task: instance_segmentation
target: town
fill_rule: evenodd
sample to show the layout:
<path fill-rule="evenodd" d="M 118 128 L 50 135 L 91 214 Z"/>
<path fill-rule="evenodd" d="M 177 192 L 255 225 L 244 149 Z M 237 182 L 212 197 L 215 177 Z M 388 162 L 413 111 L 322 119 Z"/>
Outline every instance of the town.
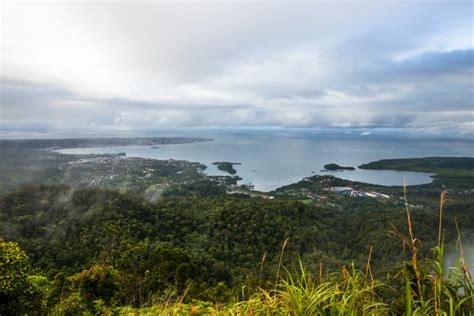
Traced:
<path fill-rule="evenodd" d="M 353 189 L 352 187 L 332 187 L 325 190 L 335 193 L 339 195 L 341 195 L 353 197 L 365 197 L 376 198 L 389 199 L 390 197 L 391 196 L 385 194 L 371 191 L 372 192 L 367 192 Z"/>

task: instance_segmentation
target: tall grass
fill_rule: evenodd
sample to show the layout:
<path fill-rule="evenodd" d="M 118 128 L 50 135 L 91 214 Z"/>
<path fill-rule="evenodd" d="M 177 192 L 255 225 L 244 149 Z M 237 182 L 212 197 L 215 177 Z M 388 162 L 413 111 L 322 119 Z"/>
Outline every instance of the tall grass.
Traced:
<path fill-rule="evenodd" d="M 445 249 L 443 227 L 443 210 L 447 195 L 443 192 L 440 199 L 438 235 L 437 245 L 432 249 L 433 257 L 419 259 L 419 248 L 422 244 L 416 237 L 405 187 L 404 191 L 408 236 L 404 236 L 397 232 L 402 239 L 403 247 L 408 247 L 411 253 L 411 260 L 403 262 L 402 268 L 390 278 L 378 279 L 372 274 L 371 265 L 372 247 L 370 247 L 365 272 L 356 269 L 354 264 L 341 268 L 340 272 L 324 275 L 321 264 L 319 275 L 310 274 L 300 261 L 297 271 L 290 271 L 282 265 L 284 251 L 289 242 L 289 238 L 283 242 L 275 284 L 269 288 L 257 287 L 250 289 L 251 293 L 238 301 L 224 305 L 205 302 L 182 303 L 183 298 L 177 301 L 144 309 L 123 308 L 115 311 L 120 314 L 135 315 L 155 314 L 168 315 L 202 314 L 223 315 L 400 315 L 474 315 L 474 288 L 472 279 L 465 261 L 459 229 L 456 221 L 458 236 L 457 247 L 460 255 L 454 267 L 444 267 L 444 255 Z M 260 284 L 263 265 L 266 255 L 262 259 L 259 283 Z"/>
<path fill-rule="evenodd" d="M 438 238 L 437 246 L 432 249 L 433 254 L 433 258 L 425 258 L 420 264 L 418 261 L 416 243 L 417 239 L 413 235 L 412 225 L 409 208 L 406 207 L 408 224 L 410 235 L 412 258 L 411 262 L 405 262 L 403 274 L 405 281 L 405 315 L 474 315 L 474 296 L 472 279 L 464 259 L 461 239 L 458 227 L 458 248 L 460 251 L 460 256 L 455 267 L 445 267 L 445 248 L 443 226 L 443 210 L 446 199 L 446 192 L 442 192 L 440 200 L 439 215 Z M 408 203 L 405 196 L 405 205 L 408 205 Z"/>
<path fill-rule="evenodd" d="M 299 271 L 291 273 L 287 271 L 285 278 L 281 278 L 275 290 L 260 289 L 250 298 L 230 306 L 227 311 L 233 314 L 239 314 L 256 315 L 265 314 L 316 315 L 379 315 L 388 313 L 389 307 L 376 293 L 378 287 L 384 286 L 381 282 L 369 280 L 365 274 L 356 270 L 353 264 L 348 269 L 343 267 L 340 273 L 329 275 L 322 279 L 313 277 L 312 273 L 308 273 L 300 261 Z"/>

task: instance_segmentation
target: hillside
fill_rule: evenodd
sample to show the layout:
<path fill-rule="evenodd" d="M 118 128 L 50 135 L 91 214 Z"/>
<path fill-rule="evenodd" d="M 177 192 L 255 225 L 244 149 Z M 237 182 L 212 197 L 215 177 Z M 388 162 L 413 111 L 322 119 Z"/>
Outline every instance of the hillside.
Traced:
<path fill-rule="evenodd" d="M 0 198 L 0 233 L 4 240 L 17 241 L 30 257 L 30 263 L 54 283 L 59 275 L 83 275 L 99 264 L 103 267 L 109 266 L 121 275 L 115 294 L 118 301 L 112 304 L 139 306 L 169 292 L 178 297 L 185 294 L 187 303 L 194 299 L 215 302 L 224 302 L 235 296 L 239 288 L 266 284 L 271 287 L 279 266 L 279 254 L 284 241 L 288 239 L 282 264 L 291 270 L 298 268 L 298 257 L 309 271 L 317 272 L 322 266 L 326 275 L 354 262 L 356 268 L 362 269 L 372 246 L 371 263 L 374 275 L 383 278 L 386 272 L 396 268 L 393 263 L 409 259 L 409 253 L 400 252 L 400 238 L 389 233 L 390 227 L 406 234 L 403 210 L 379 209 L 376 204 L 362 208 L 352 205 L 340 208 L 326 208 L 289 200 L 268 201 L 249 198 L 210 197 L 190 198 L 179 197 L 162 199 L 154 205 L 134 196 L 108 190 L 90 189 L 76 190 L 63 186 L 47 186 L 26 188 Z M 460 223 L 463 237 L 467 239 L 466 228 L 474 227 L 474 209 L 446 203 L 446 245 L 453 245 L 456 240 L 454 217 Z M 436 240 L 437 212 L 421 211 L 412 214 L 417 235 L 424 243 L 421 254 L 428 256 Z M 53 295 L 49 304 L 68 304 L 64 300 Z M 56 291 L 71 291 L 61 288 L 66 285 L 55 284 Z M 98 292 L 96 297 L 103 297 L 104 293 Z"/>
<path fill-rule="evenodd" d="M 439 177 L 447 178 L 450 177 L 474 177 L 474 158 L 468 157 L 427 157 L 423 158 L 401 159 L 385 159 L 358 166 L 362 169 L 387 170 L 411 171 L 426 172 L 432 173 Z"/>

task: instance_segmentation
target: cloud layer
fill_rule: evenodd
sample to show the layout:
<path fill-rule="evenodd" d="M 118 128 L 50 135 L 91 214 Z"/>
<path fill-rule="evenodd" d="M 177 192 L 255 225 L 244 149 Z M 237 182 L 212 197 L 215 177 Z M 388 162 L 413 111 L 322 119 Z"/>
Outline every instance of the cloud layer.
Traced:
<path fill-rule="evenodd" d="M 1 123 L 4 129 L 40 126 L 44 128 L 135 129 L 170 127 L 214 126 L 353 128 L 399 128 L 438 134 L 449 129 L 460 135 L 472 135 L 473 127 L 474 48 L 472 2 L 330 2 L 280 3 L 216 2 L 172 3 L 150 2 L 33 2 L 2 2 L 1 83 Z"/>

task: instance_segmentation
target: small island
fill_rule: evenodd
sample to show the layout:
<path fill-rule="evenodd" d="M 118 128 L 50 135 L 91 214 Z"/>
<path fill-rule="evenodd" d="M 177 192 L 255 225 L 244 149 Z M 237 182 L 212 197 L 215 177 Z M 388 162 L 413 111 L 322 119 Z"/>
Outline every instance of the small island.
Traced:
<path fill-rule="evenodd" d="M 216 165 L 219 170 L 224 171 L 232 175 L 236 174 L 237 172 L 233 167 L 233 165 L 241 165 L 241 163 L 229 162 L 223 161 L 225 162 L 215 162 L 211 164 Z"/>
<path fill-rule="evenodd" d="M 332 163 L 324 165 L 324 168 L 327 170 L 335 171 L 336 170 L 355 170 L 355 168 L 353 167 L 344 167 L 339 165 L 335 163 Z"/>

